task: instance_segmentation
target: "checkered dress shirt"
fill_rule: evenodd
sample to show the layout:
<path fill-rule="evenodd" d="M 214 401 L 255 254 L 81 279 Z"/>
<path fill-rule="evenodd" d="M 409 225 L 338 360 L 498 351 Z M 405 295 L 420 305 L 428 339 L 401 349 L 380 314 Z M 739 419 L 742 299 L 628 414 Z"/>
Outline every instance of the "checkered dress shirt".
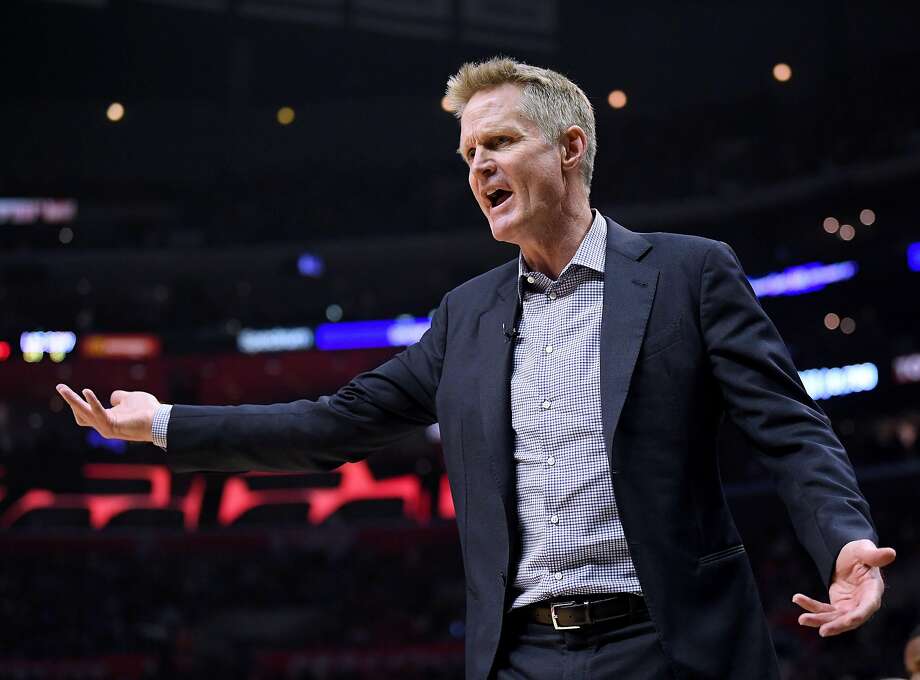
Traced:
<path fill-rule="evenodd" d="M 529 269 L 521 255 L 519 259 L 519 292 L 523 308 L 515 350 L 511 390 L 512 424 L 515 434 L 518 509 L 522 542 L 522 556 L 514 586 L 520 592 L 512 607 L 567 595 L 615 592 L 642 593 L 617 511 L 602 432 L 599 368 L 600 333 L 607 226 L 605 221 L 596 210 L 594 221 L 575 254 L 556 281 Z M 152 431 L 153 443 L 166 450 L 170 405 L 160 405 L 154 415 Z"/>
<path fill-rule="evenodd" d="M 167 404 L 161 404 L 156 408 L 152 423 L 152 442 L 156 445 L 165 450 L 167 446 L 168 423 L 172 406 Z"/>
<path fill-rule="evenodd" d="M 555 281 L 530 269 L 519 255 L 519 293 L 523 307 L 515 345 L 511 383 L 511 414 L 515 440 L 514 454 L 517 480 L 517 504 L 523 552 L 514 584 L 517 594 L 512 607 L 578 594 L 623 592 L 642 593 L 629 551 L 615 500 L 602 429 L 600 383 L 600 341 L 607 225 L 596 210 L 594 221 L 574 256 Z"/>

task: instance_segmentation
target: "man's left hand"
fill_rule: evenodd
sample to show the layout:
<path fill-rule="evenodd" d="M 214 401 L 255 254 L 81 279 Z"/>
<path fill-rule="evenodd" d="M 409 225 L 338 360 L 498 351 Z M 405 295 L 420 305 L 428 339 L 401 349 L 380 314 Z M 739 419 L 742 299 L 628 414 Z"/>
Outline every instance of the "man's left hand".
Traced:
<path fill-rule="evenodd" d="M 894 561 L 897 552 L 891 548 L 878 548 L 871 540 L 863 539 L 848 543 L 842 548 L 837 558 L 834 576 L 829 592 L 830 603 L 821 602 L 801 594 L 794 595 L 792 601 L 807 611 L 797 619 L 801 625 L 818 628 L 820 637 L 836 635 L 859 627 L 880 608 L 884 586 L 880 570 Z"/>

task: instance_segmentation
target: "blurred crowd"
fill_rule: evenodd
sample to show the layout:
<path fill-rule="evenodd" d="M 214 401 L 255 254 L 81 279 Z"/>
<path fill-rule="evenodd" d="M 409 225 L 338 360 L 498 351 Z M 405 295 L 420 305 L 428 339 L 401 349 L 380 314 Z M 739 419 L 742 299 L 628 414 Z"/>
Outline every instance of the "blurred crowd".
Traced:
<path fill-rule="evenodd" d="M 5 561 L 0 574 L 0 679 L 29 680 L 41 678 L 201 678 L 207 673 L 230 679 L 461 678 L 463 665 L 464 581 L 455 530 L 451 522 L 435 521 L 426 526 L 337 518 L 317 527 L 261 529 L 232 528 L 188 534 L 179 531 L 120 526 L 97 532 L 43 528 L 15 529 L 0 535 Z M 797 544 L 776 500 L 757 493 L 730 498 L 752 560 L 786 680 L 852 679 L 865 680 L 903 676 L 903 649 L 920 616 L 920 554 L 917 548 L 920 527 L 916 514 L 877 513 L 880 534 L 900 551 L 897 562 L 888 571 L 885 605 L 865 627 L 838 638 L 820 639 L 814 630 L 797 625 L 798 610 L 790 601 L 795 590 L 821 597 L 823 590 L 811 562 Z M 884 493 L 903 500 L 920 476 L 911 479 L 863 484 L 870 499 Z M 125 654 L 138 660 L 136 674 L 106 670 L 105 658 Z M 78 670 L 95 659 L 94 671 Z"/>

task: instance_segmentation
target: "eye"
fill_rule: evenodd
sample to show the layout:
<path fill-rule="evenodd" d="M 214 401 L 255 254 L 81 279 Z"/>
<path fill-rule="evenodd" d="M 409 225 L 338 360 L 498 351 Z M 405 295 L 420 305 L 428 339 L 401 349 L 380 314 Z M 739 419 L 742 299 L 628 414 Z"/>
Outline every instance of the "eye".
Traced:
<path fill-rule="evenodd" d="M 503 144 L 501 145 L 511 142 L 510 137 L 506 136 L 500 136 L 496 138 L 496 143 L 499 144 Z"/>

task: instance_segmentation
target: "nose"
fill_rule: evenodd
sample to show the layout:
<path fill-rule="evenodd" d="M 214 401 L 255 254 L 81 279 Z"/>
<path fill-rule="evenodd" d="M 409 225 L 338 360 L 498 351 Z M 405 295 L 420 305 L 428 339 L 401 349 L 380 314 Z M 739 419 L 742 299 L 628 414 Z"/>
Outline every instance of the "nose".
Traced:
<path fill-rule="evenodd" d="M 494 174 L 496 169 L 494 160 L 486 149 L 480 147 L 475 150 L 473 159 L 470 165 L 470 172 L 480 178 L 486 178 Z"/>

